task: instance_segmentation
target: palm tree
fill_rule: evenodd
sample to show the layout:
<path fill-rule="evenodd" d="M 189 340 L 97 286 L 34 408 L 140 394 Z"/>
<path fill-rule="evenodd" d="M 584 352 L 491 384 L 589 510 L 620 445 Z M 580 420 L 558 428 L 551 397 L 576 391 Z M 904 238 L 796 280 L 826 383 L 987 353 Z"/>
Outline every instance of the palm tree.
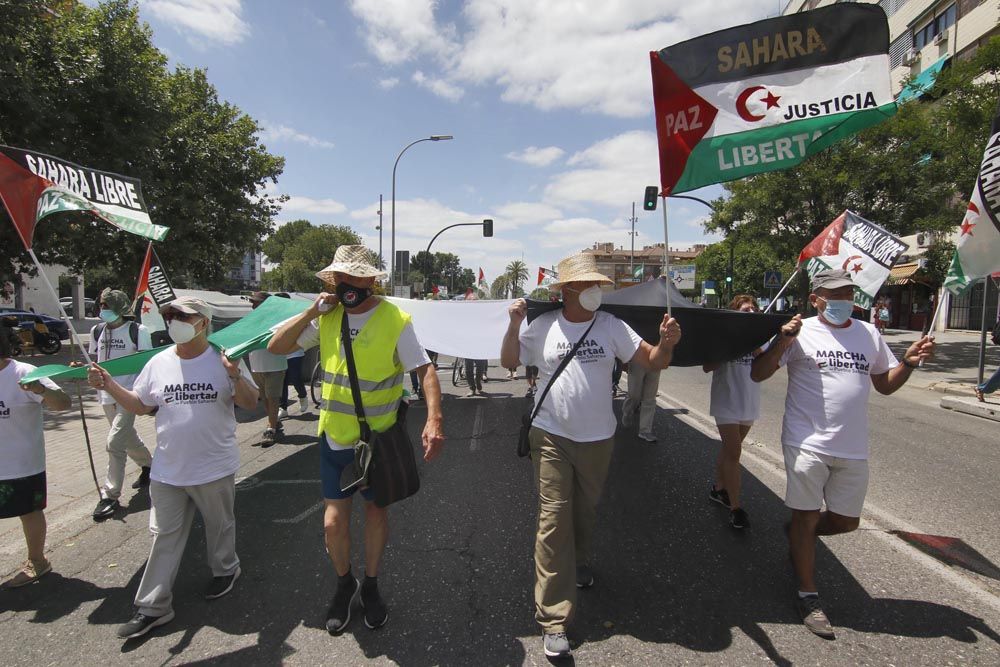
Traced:
<path fill-rule="evenodd" d="M 520 284 L 528 280 L 529 274 L 527 267 L 523 261 L 518 260 L 514 260 L 507 265 L 504 276 L 506 276 L 512 289 L 512 295 L 515 299 L 522 294 Z"/>

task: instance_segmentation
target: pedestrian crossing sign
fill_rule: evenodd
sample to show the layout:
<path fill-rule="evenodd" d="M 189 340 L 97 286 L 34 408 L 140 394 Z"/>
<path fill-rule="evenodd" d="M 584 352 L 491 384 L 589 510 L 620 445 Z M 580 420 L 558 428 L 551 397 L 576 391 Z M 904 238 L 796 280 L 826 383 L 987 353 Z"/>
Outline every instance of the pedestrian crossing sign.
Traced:
<path fill-rule="evenodd" d="M 780 272 L 776 271 L 764 271 L 764 289 L 780 289 L 782 282 L 782 276 Z"/>

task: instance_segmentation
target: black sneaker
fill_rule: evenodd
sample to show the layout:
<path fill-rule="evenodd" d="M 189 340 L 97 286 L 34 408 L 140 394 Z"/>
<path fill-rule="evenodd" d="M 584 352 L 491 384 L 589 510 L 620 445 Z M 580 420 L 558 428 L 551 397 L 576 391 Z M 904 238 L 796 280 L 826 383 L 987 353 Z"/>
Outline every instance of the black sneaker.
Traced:
<path fill-rule="evenodd" d="M 138 489 L 148 487 L 150 484 L 150 467 L 146 466 L 142 466 L 139 478 L 132 484 L 132 489 Z"/>
<path fill-rule="evenodd" d="M 730 501 L 728 493 L 725 489 L 717 490 L 714 485 L 713 485 L 710 491 L 709 496 L 711 500 L 722 505 L 728 509 L 730 506 Z"/>
<path fill-rule="evenodd" d="M 360 601 L 364 614 L 364 620 L 367 627 L 371 629 L 376 629 L 386 624 L 388 617 L 387 608 L 379 593 L 377 586 L 373 585 L 361 585 Z"/>
<path fill-rule="evenodd" d="M 730 524 L 733 529 L 743 529 L 749 526 L 748 514 L 741 508 L 737 508 L 730 511 Z"/>
<path fill-rule="evenodd" d="M 129 639 L 139 637 L 145 635 L 154 628 L 165 624 L 174 619 L 175 614 L 172 610 L 165 614 L 160 616 L 148 616 L 138 612 L 133 617 L 130 621 L 118 627 L 117 632 L 118 637 L 124 639 Z"/>
<path fill-rule="evenodd" d="M 351 577 L 351 584 L 344 586 L 339 586 L 328 609 L 325 627 L 330 634 L 337 634 L 343 631 L 350 622 L 352 605 L 360 590 L 360 585 L 356 578 Z"/>
<path fill-rule="evenodd" d="M 543 639 L 543 646 L 545 655 L 554 658 L 568 658 L 572 653 L 568 639 L 565 633 L 560 632 L 558 633 L 545 633 Z"/>
<path fill-rule="evenodd" d="M 260 443 L 261 448 L 268 448 L 274 445 L 276 441 L 276 429 L 268 427 L 264 431 L 261 438 Z"/>
<path fill-rule="evenodd" d="M 576 587 L 583 589 L 589 588 L 593 586 L 595 582 L 595 579 L 592 571 L 588 565 L 579 565 L 576 569 Z"/>
<path fill-rule="evenodd" d="M 229 593 L 233 588 L 236 581 L 241 574 L 241 570 L 238 566 L 236 570 L 232 575 L 214 577 L 211 583 L 205 591 L 205 598 L 210 600 L 219 598 Z"/>
<path fill-rule="evenodd" d="M 115 512 L 120 508 L 120 504 L 117 499 L 109 498 L 102 498 L 97 505 L 93 512 L 92 516 L 95 521 L 102 521 L 114 515 Z"/>

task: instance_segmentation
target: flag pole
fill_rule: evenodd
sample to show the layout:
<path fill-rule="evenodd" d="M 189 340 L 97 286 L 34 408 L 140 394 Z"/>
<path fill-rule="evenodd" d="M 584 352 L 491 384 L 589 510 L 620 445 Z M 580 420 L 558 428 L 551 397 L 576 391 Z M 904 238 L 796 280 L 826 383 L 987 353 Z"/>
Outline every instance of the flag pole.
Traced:
<path fill-rule="evenodd" d="M 667 295 L 667 311 L 668 317 L 672 317 L 672 303 L 670 286 L 671 282 L 670 271 L 669 244 L 669 236 L 667 206 L 667 196 L 664 192 L 662 195 L 662 203 L 664 234 L 664 258 L 665 284 Z"/>
<path fill-rule="evenodd" d="M 795 267 L 797 268 L 792 272 L 791 276 L 778 293 L 770 302 L 764 311 L 765 314 L 770 311 L 772 307 L 786 290 L 795 279 L 798 275 L 799 267 Z"/>
<path fill-rule="evenodd" d="M 55 301 L 64 320 L 67 324 L 72 340 L 78 347 L 83 357 L 86 361 L 88 365 L 92 362 L 87 350 L 83 345 L 67 313 L 59 299 L 58 294 L 49 280 L 32 248 L 28 247 L 27 251 L 35 264 L 39 273 Z"/>

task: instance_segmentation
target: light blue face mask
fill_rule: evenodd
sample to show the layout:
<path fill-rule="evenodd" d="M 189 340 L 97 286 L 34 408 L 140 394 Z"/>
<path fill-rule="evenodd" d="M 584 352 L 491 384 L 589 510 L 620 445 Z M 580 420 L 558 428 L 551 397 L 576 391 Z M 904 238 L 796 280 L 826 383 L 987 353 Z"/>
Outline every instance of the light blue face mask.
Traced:
<path fill-rule="evenodd" d="M 109 309 L 101 309 L 99 316 L 104 322 L 109 323 L 114 322 L 119 319 L 119 315 L 115 312 Z"/>
<path fill-rule="evenodd" d="M 853 300 L 830 300 L 824 299 L 826 305 L 825 309 L 822 313 L 824 319 L 835 326 L 840 326 L 847 322 L 852 313 L 854 304 Z"/>

